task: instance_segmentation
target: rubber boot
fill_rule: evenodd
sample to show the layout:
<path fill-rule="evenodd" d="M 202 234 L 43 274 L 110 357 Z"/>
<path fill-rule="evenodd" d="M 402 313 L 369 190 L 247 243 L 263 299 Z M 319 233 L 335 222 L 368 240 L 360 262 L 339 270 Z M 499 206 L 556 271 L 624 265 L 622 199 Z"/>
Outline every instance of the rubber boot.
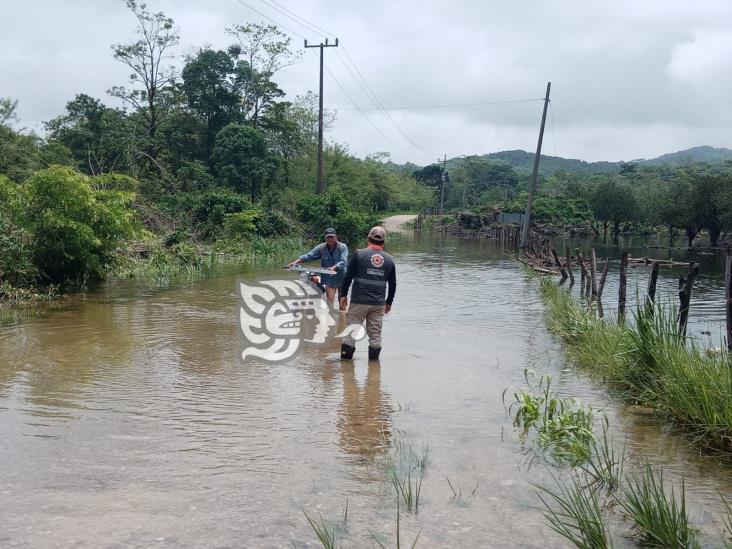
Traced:
<path fill-rule="evenodd" d="M 355 350 L 355 346 L 349 345 L 345 343 L 342 343 L 341 348 L 341 354 L 340 356 L 342 360 L 352 360 Z"/>
<path fill-rule="evenodd" d="M 381 351 L 381 347 L 375 348 L 374 348 L 370 346 L 368 348 L 368 356 L 369 360 L 379 360 L 379 356 Z"/>

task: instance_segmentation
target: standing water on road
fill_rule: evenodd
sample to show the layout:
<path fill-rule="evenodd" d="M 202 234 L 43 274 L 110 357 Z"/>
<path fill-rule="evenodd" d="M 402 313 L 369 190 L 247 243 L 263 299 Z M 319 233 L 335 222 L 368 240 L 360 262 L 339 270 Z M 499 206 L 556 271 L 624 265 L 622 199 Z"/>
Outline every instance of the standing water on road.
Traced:
<path fill-rule="evenodd" d="M 692 519 L 709 533 L 704 544 L 716 547 L 718 492 L 732 494 L 731 466 L 693 452 L 685 438 L 660 421 L 612 399 L 605 389 L 566 364 L 559 345 L 547 332 L 536 284 L 517 268 L 511 253 L 485 241 L 466 241 L 425 234 L 393 246 L 399 280 L 394 308 L 385 321 L 381 364 L 368 363 L 364 341 L 359 344 L 354 363 L 340 363 L 338 339 L 321 348 L 308 348 L 287 363 L 242 363 L 236 280 L 283 278 L 280 271 L 241 272 L 225 269 L 206 281 L 153 289 L 135 282 L 110 284 L 98 292 L 70 301 L 63 308 L 0 330 L 0 546 L 36 547 L 317 547 L 317 540 L 304 514 L 330 524 L 348 517 L 338 534 L 343 546 L 372 548 L 375 536 L 391 547 L 395 539 L 397 502 L 383 464 L 400 449 L 412 448 L 425 462 L 418 512 L 408 511 L 402 500 L 400 526 L 403 545 L 409 546 L 419 532 L 418 547 L 565 547 L 565 542 L 545 526 L 532 483 L 545 481 L 555 470 L 530 459 L 507 415 L 501 399 L 504 389 L 523 387 L 523 369 L 553 374 L 557 391 L 604 410 L 630 458 L 646 457 L 664 467 L 670 481 L 684 474 Z"/>

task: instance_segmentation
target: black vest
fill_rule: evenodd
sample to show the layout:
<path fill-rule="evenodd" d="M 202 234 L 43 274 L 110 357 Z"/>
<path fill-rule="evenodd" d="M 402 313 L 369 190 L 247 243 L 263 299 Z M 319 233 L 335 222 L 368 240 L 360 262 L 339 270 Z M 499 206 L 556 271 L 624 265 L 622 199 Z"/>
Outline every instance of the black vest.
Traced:
<path fill-rule="evenodd" d="M 356 267 L 354 275 L 351 298 L 351 302 L 358 304 L 381 305 L 385 303 L 387 283 L 394 268 L 394 260 L 389 254 L 381 250 L 367 248 L 355 250 Z"/>

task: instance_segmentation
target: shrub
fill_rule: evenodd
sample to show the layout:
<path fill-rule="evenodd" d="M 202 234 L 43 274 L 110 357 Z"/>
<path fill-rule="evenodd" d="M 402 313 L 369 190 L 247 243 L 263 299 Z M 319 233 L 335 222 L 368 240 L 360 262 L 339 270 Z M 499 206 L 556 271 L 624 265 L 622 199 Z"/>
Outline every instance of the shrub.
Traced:
<path fill-rule="evenodd" d="M 130 206 L 134 197 L 133 193 L 115 190 L 94 191 L 92 179 L 69 168 L 56 166 L 39 171 L 28 179 L 23 190 L 23 213 L 22 223 L 32 234 L 32 250 L 35 264 L 51 282 L 93 280 L 102 279 L 108 259 L 121 240 L 135 235 L 139 228 Z"/>
<path fill-rule="evenodd" d="M 353 246 L 362 242 L 366 237 L 370 228 L 378 222 L 378 217 L 372 214 L 354 211 L 339 188 L 332 188 L 322 195 L 307 195 L 300 200 L 297 206 L 297 214 L 299 219 L 312 227 L 316 234 L 321 234 L 326 228 L 331 227 L 335 228 L 341 239 Z"/>
<path fill-rule="evenodd" d="M 256 223 L 261 214 L 260 210 L 256 209 L 252 209 L 244 211 L 228 214 L 224 224 L 224 234 L 227 238 L 234 239 L 245 239 L 257 230 Z"/>

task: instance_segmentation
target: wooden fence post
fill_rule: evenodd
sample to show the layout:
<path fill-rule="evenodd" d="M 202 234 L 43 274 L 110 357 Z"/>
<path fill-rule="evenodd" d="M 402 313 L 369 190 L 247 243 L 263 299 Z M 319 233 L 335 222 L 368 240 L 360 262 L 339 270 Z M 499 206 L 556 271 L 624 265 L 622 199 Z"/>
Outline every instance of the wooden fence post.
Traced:
<path fill-rule="evenodd" d="M 726 258 L 725 283 L 726 299 L 726 330 L 727 346 L 729 350 L 732 350 L 732 255 L 728 255 Z"/>
<path fill-rule="evenodd" d="M 646 300 L 646 309 L 649 314 L 652 315 L 654 314 L 654 310 L 655 296 L 660 265 L 658 261 L 653 261 L 647 289 Z"/>
<path fill-rule="evenodd" d="M 558 256 L 558 254 L 555 248 L 551 248 L 551 254 L 557 267 L 559 267 L 562 278 L 560 282 L 564 282 L 568 277 L 566 270 Z"/>
<path fill-rule="evenodd" d="M 628 251 L 622 253 L 620 265 L 619 295 L 618 308 L 618 319 L 619 323 L 623 323 L 625 320 L 626 296 L 627 281 Z"/>
<path fill-rule="evenodd" d="M 692 287 L 694 280 L 699 272 L 699 265 L 693 262 L 689 264 L 689 274 L 685 277 L 682 275 L 679 280 L 679 291 L 680 307 L 678 317 L 678 332 L 681 338 L 685 338 L 686 334 L 691 295 Z"/>
<path fill-rule="evenodd" d="M 580 296 L 584 296 L 585 292 L 587 273 L 583 255 L 579 250 L 576 250 L 576 254 L 580 267 L 581 281 L 580 292 Z"/>
<path fill-rule="evenodd" d="M 600 279 L 597 292 L 598 303 L 601 299 L 605 284 L 609 268 L 609 260 L 606 259 Z"/>
<path fill-rule="evenodd" d="M 591 296 L 592 300 L 597 300 L 597 288 L 598 290 L 597 281 L 597 265 L 595 249 L 593 248 L 591 249 L 590 260 L 591 284 Z"/>
<path fill-rule="evenodd" d="M 575 281 L 574 272 L 573 274 L 572 263 L 571 265 L 572 260 L 569 246 L 566 246 L 566 268 L 568 272 L 570 280 L 570 287 L 574 285 Z"/>

